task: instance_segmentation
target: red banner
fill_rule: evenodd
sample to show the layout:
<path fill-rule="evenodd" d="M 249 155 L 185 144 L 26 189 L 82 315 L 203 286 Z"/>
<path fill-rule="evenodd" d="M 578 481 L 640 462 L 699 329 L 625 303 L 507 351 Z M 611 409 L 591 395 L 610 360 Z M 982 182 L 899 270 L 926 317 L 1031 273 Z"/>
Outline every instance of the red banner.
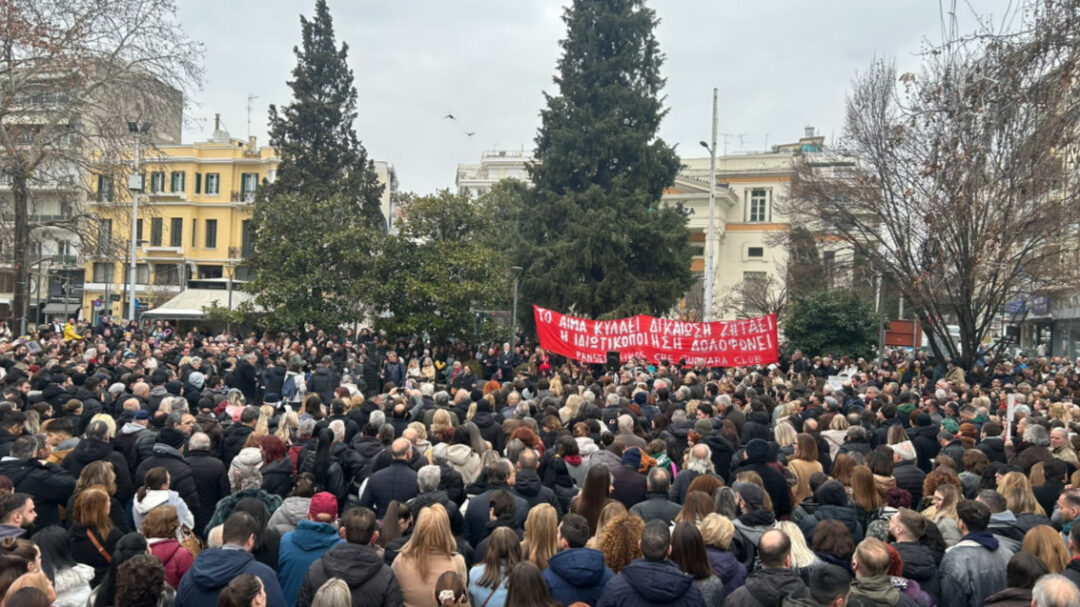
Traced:
<path fill-rule="evenodd" d="M 702 362 L 705 366 L 736 367 L 768 364 L 778 361 L 778 341 L 775 315 L 733 321 L 701 322 L 686 322 L 641 315 L 609 321 L 596 321 L 569 316 L 534 305 L 534 313 L 540 345 L 543 349 L 587 363 L 605 363 L 608 351 L 619 351 L 622 362 L 632 358 L 643 358 L 655 362 L 662 360 L 676 362 L 685 359 L 688 364 Z"/>

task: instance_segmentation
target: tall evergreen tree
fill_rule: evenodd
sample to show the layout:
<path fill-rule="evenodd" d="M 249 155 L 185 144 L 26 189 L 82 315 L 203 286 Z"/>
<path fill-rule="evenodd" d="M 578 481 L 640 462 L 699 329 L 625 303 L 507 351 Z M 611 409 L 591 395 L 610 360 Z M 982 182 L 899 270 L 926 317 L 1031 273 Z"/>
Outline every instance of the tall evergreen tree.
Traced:
<path fill-rule="evenodd" d="M 560 87 L 558 96 L 548 95 L 537 140 L 536 163 L 529 168 L 535 186 L 533 203 L 526 209 L 524 243 L 515 258 L 525 268 L 521 284 L 525 301 L 594 318 L 607 318 L 640 313 L 665 314 L 692 283 L 690 264 L 692 255 L 684 210 L 659 205 L 664 189 L 673 184 L 680 163 L 673 149 L 656 135 L 665 111 L 659 96 L 664 80 L 659 73 L 663 58 L 653 33 L 658 20 L 643 0 L 574 0 L 564 14 L 567 32 L 555 82 Z"/>
<path fill-rule="evenodd" d="M 317 0 L 314 19 L 301 18 L 302 45 L 293 49 L 298 61 L 289 83 L 295 99 L 282 109 L 269 107 L 269 139 L 281 159 L 275 182 L 261 189 L 254 215 L 256 234 L 254 254 L 250 261 L 258 276 L 251 286 L 277 323 L 289 326 L 309 321 L 321 326 L 334 326 L 357 315 L 359 296 L 363 295 L 368 260 L 385 225 L 380 209 L 381 183 L 354 129 L 357 94 L 347 59 L 348 45 L 336 46 L 331 17 L 324 0 Z"/>

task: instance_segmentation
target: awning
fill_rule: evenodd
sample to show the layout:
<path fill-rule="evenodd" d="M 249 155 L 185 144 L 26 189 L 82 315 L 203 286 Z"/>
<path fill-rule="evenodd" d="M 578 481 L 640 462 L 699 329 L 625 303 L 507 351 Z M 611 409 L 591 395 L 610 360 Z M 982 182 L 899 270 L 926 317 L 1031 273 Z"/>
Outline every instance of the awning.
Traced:
<path fill-rule="evenodd" d="M 71 315 L 78 315 L 80 308 L 80 304 L 75 302 L 65 303 L 47 303 L 43 308 L 42 313 L 45 315 L 62 315 L 66 314 Z"/>
<path fill-rule="evenodd" d="M 223 308 L 228 307 L 229 295 L 227 290 L 209 289 L 186 289 L 162 305 L 141 314 L 145 318 L 178 319 L 190 319 L 194 320 L 204 318 L 204 308 L 209 308 L 215 305 Z M 232 295 L 232 309 L 234 310 L 244 302 L 253 302 L 254 295 L 234 288 Z"/>

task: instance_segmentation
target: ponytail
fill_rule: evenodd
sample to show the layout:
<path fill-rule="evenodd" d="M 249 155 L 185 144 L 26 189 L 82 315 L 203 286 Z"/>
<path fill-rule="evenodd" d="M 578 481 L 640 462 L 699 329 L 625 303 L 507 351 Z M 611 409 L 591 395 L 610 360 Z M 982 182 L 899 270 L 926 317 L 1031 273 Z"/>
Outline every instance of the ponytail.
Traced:
<path fill-rule="evenodd" d="M 217 607 L 249 607 L 254 599 L 264 589 L 261 579 L 250 573 L 246 573 L 235 578 L 220 592 Z"/>

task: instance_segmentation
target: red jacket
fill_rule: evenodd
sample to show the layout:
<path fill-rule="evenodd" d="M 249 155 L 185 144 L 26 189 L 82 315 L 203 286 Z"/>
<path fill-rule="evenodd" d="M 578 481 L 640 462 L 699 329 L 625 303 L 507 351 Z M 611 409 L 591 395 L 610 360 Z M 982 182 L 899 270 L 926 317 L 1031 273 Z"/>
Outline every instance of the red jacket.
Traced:
<path fill-rule="evenodd" d="M 177 539 L 162 539 L 150 545 L 151 553 L 163 563 L 165 570 L 165 581 L 176 590 L 179 586 L 180 580 L 192 565 L 194 559 L 188 550 L 181 545 Z"/>

